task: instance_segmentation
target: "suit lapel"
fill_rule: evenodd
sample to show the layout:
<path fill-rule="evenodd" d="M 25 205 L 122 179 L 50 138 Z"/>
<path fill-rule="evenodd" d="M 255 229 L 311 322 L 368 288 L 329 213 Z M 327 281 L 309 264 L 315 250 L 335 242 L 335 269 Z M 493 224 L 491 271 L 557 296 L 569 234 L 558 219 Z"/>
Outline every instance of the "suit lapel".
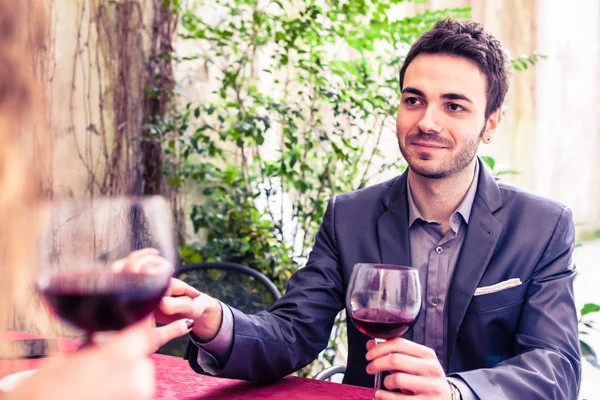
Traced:
<path fill-rule="evenodd" d="M 377 220 L 377 228 L 381 261 L 383 264 L 393 264 L 410 266 L 410 246 L 408 232 L 408 204 L 406 195 L 407 185 L 406 181 L 407 177 L 407 173 L 403 173 L 396 181 L 390 189 L 389 194 L 383 201 L 387 209 Z"/>
<path fill-rule="evenodd" d="M 389 190 L 389 195 L 383 199 L 384 204 L 387 209 L 377 220 L 377 229 L 381 262 L 384 264 L 390 264 L 410 266 L 411 262 L 410 246 L 408 230 L 408 205 L 406 193 L 407 189 L 407 174 L 405 171 L 395 182 Z M 412 340 L 413 334 L 412 328 L 402 337 Z"/>
<path fill-rule="evenodd" d="M 494 251 L 502 229 L 501 223 L 496 220 L 492 213 L 502 206 L 501 194 L 495 180 L 480 161 L 480 169 L 478 190 L 473 205 L 465 239 L 449 286 L 447 307 L 448 317 L 447 336 L 448 366 L 455 347 L 459 329 L 475 291 L 486 269 Z"/>

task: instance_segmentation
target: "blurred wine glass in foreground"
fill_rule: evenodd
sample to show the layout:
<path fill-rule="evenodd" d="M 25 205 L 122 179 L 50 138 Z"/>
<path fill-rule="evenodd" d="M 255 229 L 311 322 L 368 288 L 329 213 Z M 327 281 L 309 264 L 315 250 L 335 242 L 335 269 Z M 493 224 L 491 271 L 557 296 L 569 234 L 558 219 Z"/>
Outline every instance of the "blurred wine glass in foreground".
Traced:
<path fill-rule="evenodd" d="M 118 331 L 145 318 L 155 310 L 167 288 L 175 265 L 176 255 L 169 207 L 162 197 L 135 198 L 121 197 L 77 201 L 73 200 L 53 201 L 48 204 L 49 216 L 41 243 L 39 265 L 37 271 L 37 286 L 52 311 L 65 321 L 86 332 L 88 344 L 95 332 Z"/>

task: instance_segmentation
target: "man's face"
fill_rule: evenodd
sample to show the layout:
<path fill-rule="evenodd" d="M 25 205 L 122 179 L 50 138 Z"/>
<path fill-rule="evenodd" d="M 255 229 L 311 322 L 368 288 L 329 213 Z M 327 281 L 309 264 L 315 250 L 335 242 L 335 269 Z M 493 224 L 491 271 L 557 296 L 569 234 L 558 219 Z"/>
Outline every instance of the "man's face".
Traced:
<path fill-rule="evenodd" d="M 490 136 L 501 118 L 499 111 L 495 112 L 486 120 L 485 115 L 487 82 L 486 77 L 474 63 L 464 58 L 438 54 L 419 54 L 408 66 L 405 73 L 401 102 L 397 114 L 397 134 L 401 152 L 413 172 L 428 178 L 441 179 L 452 175 L 471 165 L 483 134 Z"/>

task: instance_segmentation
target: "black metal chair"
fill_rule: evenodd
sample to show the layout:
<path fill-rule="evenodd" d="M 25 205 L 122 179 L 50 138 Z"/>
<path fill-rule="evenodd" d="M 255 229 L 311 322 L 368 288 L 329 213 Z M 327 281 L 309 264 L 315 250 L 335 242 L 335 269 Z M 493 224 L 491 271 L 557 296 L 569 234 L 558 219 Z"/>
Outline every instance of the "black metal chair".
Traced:
<path fill-rule="evenodd" d="M 327 368 L 315 375 L 313 379 L 322 380 L 324 381 L 330 379 L 333 375 L 340 374 L 344 374 L 346 369 L 346 366 L 342 365 L 334 365 L 328 368 Z"/>
<path fill-rule="evenodd" d="M 268 309 L 281 295 L 277 287 L 261 272 L 240 264 L 225 262 L 190 264 L 180 268 L 175 272 L 174 276 L 182 280 L 191 286 L 247 314 L 251 314 Z M 188 337 L 182 337 L 171 341 L 160 348 L 157 353 L 183 357 L 188 341 Z"/>

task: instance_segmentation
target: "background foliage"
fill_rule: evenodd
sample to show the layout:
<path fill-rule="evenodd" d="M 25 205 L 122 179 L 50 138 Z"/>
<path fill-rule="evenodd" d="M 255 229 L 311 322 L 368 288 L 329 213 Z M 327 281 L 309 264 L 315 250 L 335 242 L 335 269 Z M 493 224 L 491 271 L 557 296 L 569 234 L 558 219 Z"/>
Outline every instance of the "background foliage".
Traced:
<path fill-rule="evenodd" d="M 243 263 L 264 272 L 283 290 L 287 278 L 305 261 L 323 216 L 327 200 L 334 194 L 362 188 L 381 172 L 390 169 L 403 171 L 402 160 L 385 165 L 378 145 L 385 133 L 393 132 L 398 101 L 398 72 L 409 44 L 443 16 L 469 17 L 470 9 L 430 11 L 402 20 L 388 20 L 389 9 L 398 1 L 354 1 L 346 4 L 335 1 L 221 1 L 198 2 L 196 12 L 189 10 L 182 12 L 182 38 L 199 43 L 203 51 L 191 57 L 194 63 L 202 63 L 218 85 L 202 104 L 187 104 L 181 109 L 176 109 L 165 119 L 154 121 L 154 129 L 164 143 L 171 160 L 177 160 L 166 165 L 165 171 L 170 185 L 179 186 L 192 182 L 202 188 L 201 201 L 191 206 L 190 217 L 194 233 L 203 233 L 206 241 L 189 240 L 181 250 L 185 262 L 223 260 Z"/>

